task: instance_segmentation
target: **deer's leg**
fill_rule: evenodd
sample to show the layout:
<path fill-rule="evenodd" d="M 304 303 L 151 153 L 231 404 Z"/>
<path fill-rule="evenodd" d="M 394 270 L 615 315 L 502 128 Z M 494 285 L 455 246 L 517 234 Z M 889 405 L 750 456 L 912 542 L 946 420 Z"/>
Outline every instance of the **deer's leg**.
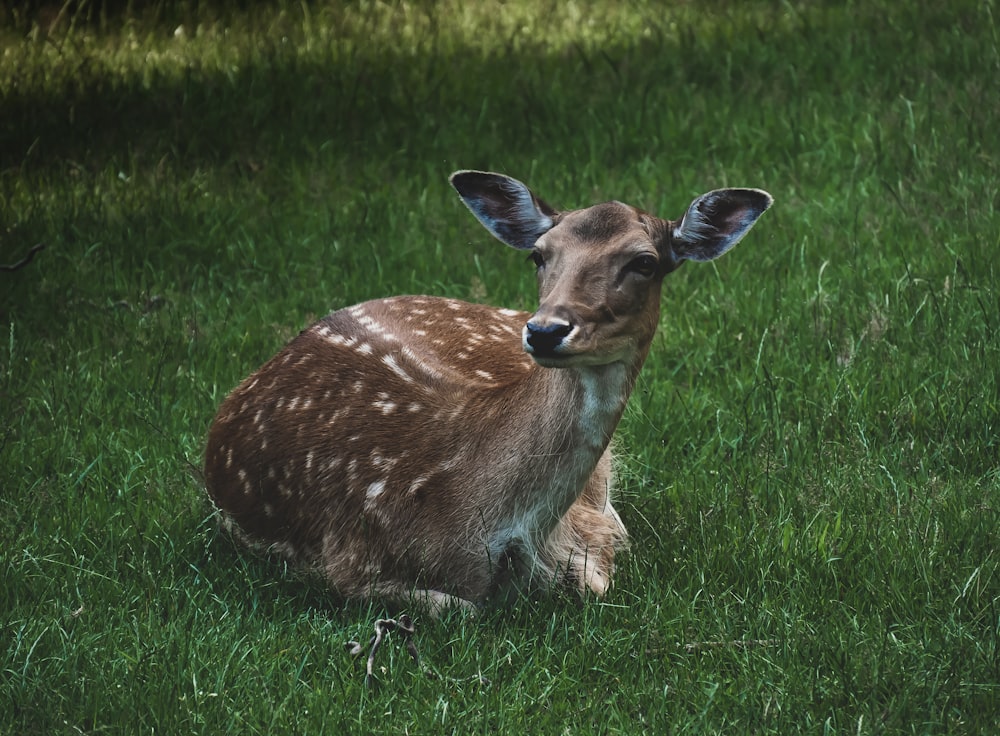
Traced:
<path fill-rule="evenodd" d="M 328 586 L 337 593 L 348 598 L 383 601 L 391 607 L 401 609 L 411 606 L 437 618 L 450 609 L 474 610 L 477 606 L 467 599 L 430 588 L 422 588 L 411 579 L 399 574 L 398 559 L 391 555 L 381 556 L 377 554 L 363 558 L 355 550 L 361 549 L 368 551 L 391 546 L 387 541 L 379 539 L 359 540 L 327 535 L 324 540 L 321 571 Z"/>
<path fill-rule="evenodd" d="M 414 589 L 411 585 L 399 582 L 384 581 L 376 584 L 373 589 L 373 596 L 390 604 L 402 608 L 408 606 L 413 606 L 425 612 L 433 618 L 437 619 L 450 610 L 459 610 L 473 612 L 478 608 L 473 602 L 447 593 L 431 589 Z"/>
<path fill-rule="evenodd" d="M 563 570 L 570 583 L 582 592 L 589 590 L 602 597 L 610 587 L 614 569 L 615 550 L 626 546 L 627 533 L 611 501 L 612 473 L 612 459 L 610 447 L 603 455 L 580 496 L 547 540 L 545 556 L 553 567 Z"/>

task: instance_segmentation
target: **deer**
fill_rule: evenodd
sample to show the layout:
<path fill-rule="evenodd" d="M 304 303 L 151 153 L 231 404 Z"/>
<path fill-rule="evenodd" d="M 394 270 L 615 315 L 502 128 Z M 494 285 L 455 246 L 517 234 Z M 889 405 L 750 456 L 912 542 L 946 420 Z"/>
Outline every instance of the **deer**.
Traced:
<path fill-rule="evenodd" d="M 317 572 L 337 596 L 419 608 L 436 617 L 452 608 L 474 610 L 524 596 L 566 590 L 603 597 L 611 586 L 616 554 L 627 547 L 628 533 L 615 507 L 612 439 L 660 322 L 661 283 L 681 263 L 717 259 L 737 244 L 774 200 L 765 190 L 747 188 L 718 189 L 695 198 L 679 220 L 665 220 L 616 200 L 564 212 L 551 207 L 517 179 L 498 173 L 464 170 L 453 173 L 449 181 L 472 214 L 498 241 L 529 254 L 538 276 L 538 308 L 532 313 L 433 296 L 396 296 L 376 299 L 335 311 L 306 328 L 224 399 L 210 427 L 205 454 L 205 485 L 224 527 L 245 544 Z"/>

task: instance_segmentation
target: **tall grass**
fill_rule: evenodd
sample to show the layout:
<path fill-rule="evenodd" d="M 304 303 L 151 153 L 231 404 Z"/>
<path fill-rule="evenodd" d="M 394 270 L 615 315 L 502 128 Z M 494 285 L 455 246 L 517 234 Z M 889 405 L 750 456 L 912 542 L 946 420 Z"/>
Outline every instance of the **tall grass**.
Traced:
<path fill-rule="evenodd" d="M 1000 367 L 998 44 L 995 2 L 627 2 L 197 3 L 160 1 L 147 7 L 85 3 L 0 10 L 0 263 L 15 263 L 37 242 L 47 246 L 23 269 L 0 273 L 0 618 L 3 628 L 0 731 L 12 733 L 482 733 L 992 733 L 1000 728 L 1000 512 Z M 450 194 L 445 176 L 457 167 L 504 170 L 564 208 L 615 198 L 675 218 L 698 192 L 726 185 L 762 186 L 777 200 L 742 246 L 716 264 L 682 268 L 667 284 L 659 334 L 619 434 L 623 515 L 634 542 L 606 601 L 525 601 L 508 610 L 418 623 L 417 644 L 437 678 L 425 677 L 392 642 L 380 652 L 379 687 L 365 690 L 362 663 L 347 656 L 344 641 L 365 638 L 382 608 L 333 599 L 319 584 L 242 551 L 216 532 L 198 477 L 204 434 L 221 397 L 315 316 L 386 293 L 425 292 L 530 309 L 534 283 L 521 259 L 489 239 Z"/>

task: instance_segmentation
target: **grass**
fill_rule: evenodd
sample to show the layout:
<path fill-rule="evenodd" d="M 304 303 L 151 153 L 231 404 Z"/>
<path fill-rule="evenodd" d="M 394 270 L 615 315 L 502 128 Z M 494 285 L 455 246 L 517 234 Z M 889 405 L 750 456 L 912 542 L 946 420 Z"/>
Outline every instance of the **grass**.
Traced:
<path fill-rule="evenodd" d="M 0 9 L 0 263 L 15 263 L 37 242 L 47 246 L 22 270 L 0 274 L 0 652 L 0 733 L 993 733 L 1000 729 L 1000 339 L 1000 138 L 995 134 L 1000 57 L 995 2 L 871 2 L 535 3 L 189 3 L 160 1 L 141 9 L 114 3 Z M 530 309 L 533 280 L 521 258 L 490 240 L 448 190 L 445 176 L 456 168 L 490 168 L 516 175 L 553 203 L 571 208 L 614 197 L 675 218 L 697 193 L 727 184 L 765 187 L 777 200 L 744 244 L 716 264 L 682 269 L 667 282 L 660 331 L 620 432 L 622 514 L 634 541 L 606 601 L 526 601 L 509 610 L 418 623 L 417 643 L 437 679 L 425 678 L 393 640 L 381 652 L 378 688 L 368 691 L 343 642 L 366 637 L 380 606 L 336 601 L 318 584 L 241 551 L 216 532 L 197 475 L 206 429 L 221 398 L 309 321 L 331 309 L 386 294 L 424 292 Z"/>

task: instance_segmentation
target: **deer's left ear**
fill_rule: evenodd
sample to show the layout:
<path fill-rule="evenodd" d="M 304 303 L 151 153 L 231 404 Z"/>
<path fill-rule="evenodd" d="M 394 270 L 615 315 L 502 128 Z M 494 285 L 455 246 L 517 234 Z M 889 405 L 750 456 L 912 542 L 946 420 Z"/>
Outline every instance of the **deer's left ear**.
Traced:
<path fill-rule="evenodd" d="M 452 174 L 450 182 L 472 213 L 497 239 L 517 249 L 531 250 L 539 237 L 553 227 L 558 213 L 533 194 L 527 186 L 515 179 L 501 174 L 473 171 L 459 171 Z"/>
<path fill-rule="evenodd" d="M 724 254 L 739 242 L 762 214 L 771 206 L 773 199 L 767 192 L 757 189 L 721 189 L 704 194 L 694 200 L 681 221 L 672 228 L 671 248 L 673 257 L 678 263 L 683 260 L 702 261 L 712 260 Z"/>

